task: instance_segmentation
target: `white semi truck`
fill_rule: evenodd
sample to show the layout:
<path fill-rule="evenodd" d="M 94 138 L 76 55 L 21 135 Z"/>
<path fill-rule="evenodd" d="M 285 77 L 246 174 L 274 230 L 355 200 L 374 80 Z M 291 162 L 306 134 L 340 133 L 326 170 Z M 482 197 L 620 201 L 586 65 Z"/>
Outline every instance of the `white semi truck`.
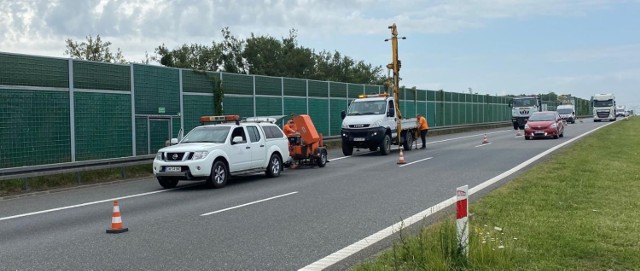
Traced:
<path fill-rule="evenodd" d="M 347 112 L 343 111 L 342 116 L 343 120 L 341 130 L 342 151 L 344 155 L 352 155 L 354 148 L 366 148 L 372 151 L 380 150 L 381 155 L 386 155 L 390 153 L 391 148 L 391 144 L 395 144 L 402 143 L 404 150 L 410 150 L 413 143 L 417 128 L 417 118 L 406 118 L 399 120 L 395 110 L 394 98 L 385 93 L 382 94 L 361 95 L 350 103 Z M 401 120 L 401 131 L 399 136 L 397 130 L 397 122 Z"/>
<path fill-rule="evenodd" d="M 599 122 L 603 120 L 616 121 L 616 107 L 615 96 L 612 94 L 596 94 L 592 97 L 593 113 L 593 118 L 594 122 Z"/>

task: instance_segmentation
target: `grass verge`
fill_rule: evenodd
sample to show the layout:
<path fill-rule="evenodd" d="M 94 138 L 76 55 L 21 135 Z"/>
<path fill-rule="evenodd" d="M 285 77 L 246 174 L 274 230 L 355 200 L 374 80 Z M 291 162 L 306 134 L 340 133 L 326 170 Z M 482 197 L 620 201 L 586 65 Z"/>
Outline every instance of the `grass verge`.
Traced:
<path fill-rule="evenodd" d="M 442 222 L 423 229 L 418 236 L 402 237 L 393 247 L 376 258 L 353 268 L 360 271 L 367 270 L 640 270 L 640 224 L 638 195 L 640 191 L 640 168 L 637 164 L 640 157 L 640 118 L 631 118 L 602 129 L 574 144 L 557 152 L 548 160 L 536 166 L 507 184 L 470 205 L 470 211 L 474 215 L 470 221 L 470 245 L 468 258 L 462 257 L 457 249 L 454 218 L 448 218 Z"/>

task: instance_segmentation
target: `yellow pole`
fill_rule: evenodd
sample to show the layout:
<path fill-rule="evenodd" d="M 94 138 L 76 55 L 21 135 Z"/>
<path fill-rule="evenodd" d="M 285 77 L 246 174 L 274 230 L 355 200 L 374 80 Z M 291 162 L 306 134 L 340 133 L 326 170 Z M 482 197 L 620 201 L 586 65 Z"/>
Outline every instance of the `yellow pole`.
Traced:
<path fill-rule="evenodd" d="M 401 146 L 402 142 L 401 131 L 402 127 L 401 126 L 402 115 L 399 106 L 399 72 L 398 47 L 398 34 L 396 25 L 395 23 L 390 27 L 392 35 L 391 39 L 392 43 L 392 60 L 393 80 L 394 84 L 393 88 L 394 94 L 394 104 L 396 112 L 397 126 L 397 135 L 398 145 Z"/>

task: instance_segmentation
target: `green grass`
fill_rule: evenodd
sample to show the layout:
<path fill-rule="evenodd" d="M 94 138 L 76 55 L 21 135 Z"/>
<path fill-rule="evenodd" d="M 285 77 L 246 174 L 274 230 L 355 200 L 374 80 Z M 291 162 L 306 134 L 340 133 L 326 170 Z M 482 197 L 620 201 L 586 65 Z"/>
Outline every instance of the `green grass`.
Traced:
<path fill-rule="evenodd" d="M 631 118 L 602 129 L 553 155 L 550 159 L 536 166 L 504 186 L 470 205 L 470 212 L 474 214 L 470 222 L 470 243 L 469 258 L 465 261 L 452 246 L 456 241 L 454 219 L 449 217 L 443 222 L 423 229 L 418 236 L 400 239 L 391 250 L 370 261 L 352 268 L 356 270 L 640 270 L 640 205 L 638 198 L 640 191 L 640 168 L 638 164 L 640 156 L 640 118 Z"/>

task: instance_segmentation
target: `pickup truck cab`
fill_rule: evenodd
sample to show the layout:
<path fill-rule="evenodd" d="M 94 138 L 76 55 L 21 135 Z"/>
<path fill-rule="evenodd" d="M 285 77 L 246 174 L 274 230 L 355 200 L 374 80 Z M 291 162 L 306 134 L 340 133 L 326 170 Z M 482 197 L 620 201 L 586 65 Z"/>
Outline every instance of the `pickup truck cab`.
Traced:
<path fill-rule="evenodd" d="M 174 188 L 180 180 L 206 180 L 211 187 L 218 188 L 225 186 L 230 176 L 263 172 L 270 177 L 278 177 L 283 169 L 283 159 L 289 157 L 288 142 L 287 138 L 279 127 L 269 121 L 251 121 L 239 122 L 239 116 L 233 115 L 231 116 L 223 116 L 201 117 L 201 122 L 226 120 L 233 122 L 203 125 L 194 128 L 176 144 L 159 150 L 153 162 L 153 172 L 161 186 L 165 188 Z"/>
<path fill-rule="evenodd" d="M 386 155 L 390 153 L 391 145 L 402 143 L 404 150 L 410 150 L 414 140 L 413 136 L 416 132 L 417 128 L 417 118 L 411 118 L 399 120 L 396 113 L 394 98 L 385 93 L 380 94 L 361 95 L 350 103 L 347 112 L 341 112 L 342 122 L 341 131 L 342 153 L 347 156 L 352 155 L 354 147 L 359 148 L 367 148 L 371 151 L 375 151 L 379 149 L 382 155 Z M 401 121 L 401 134 L 402 142 L 398 138 L 397 127 L 398 121 Z"/>

